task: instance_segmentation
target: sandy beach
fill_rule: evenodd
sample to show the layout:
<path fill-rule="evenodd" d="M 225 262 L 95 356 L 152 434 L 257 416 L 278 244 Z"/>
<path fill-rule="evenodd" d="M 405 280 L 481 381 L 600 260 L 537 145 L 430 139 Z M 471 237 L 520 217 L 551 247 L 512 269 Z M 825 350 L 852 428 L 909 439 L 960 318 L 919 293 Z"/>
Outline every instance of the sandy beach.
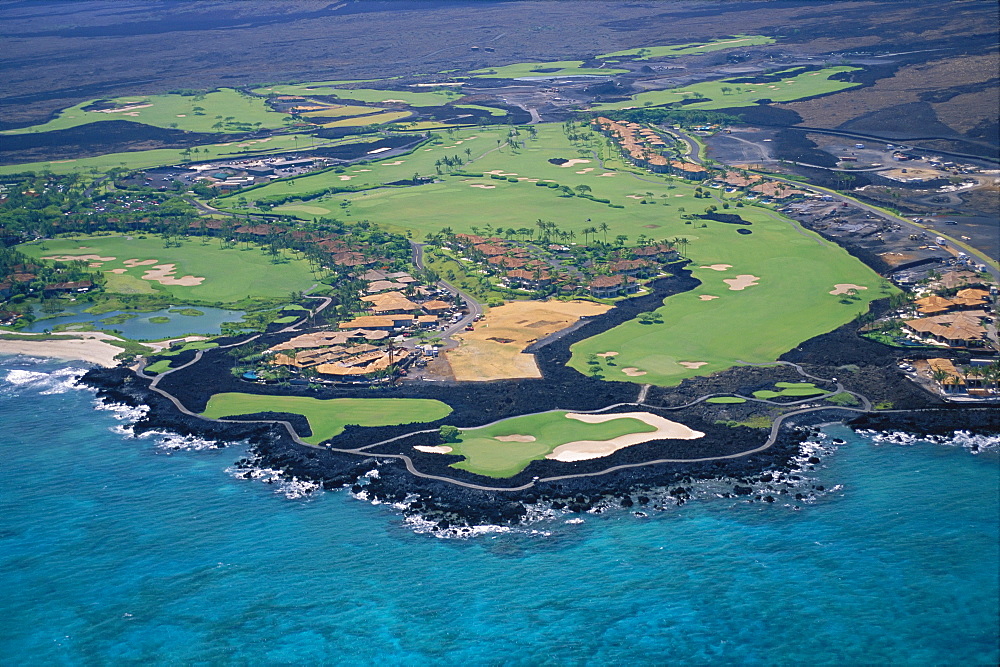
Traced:
<path fill-rule="evenodd" d="M 75 332 L 58 335 L 73 336 L 73 339 L 46 340 L 0 340 L 0 355 L 22 355 L 69 360 L 80 360 L 112 368 L 119 363 L 113 358 L 123 350 L 104 341 L 108 339 L 118 340 L 113 336 L 99 332 Z"/>

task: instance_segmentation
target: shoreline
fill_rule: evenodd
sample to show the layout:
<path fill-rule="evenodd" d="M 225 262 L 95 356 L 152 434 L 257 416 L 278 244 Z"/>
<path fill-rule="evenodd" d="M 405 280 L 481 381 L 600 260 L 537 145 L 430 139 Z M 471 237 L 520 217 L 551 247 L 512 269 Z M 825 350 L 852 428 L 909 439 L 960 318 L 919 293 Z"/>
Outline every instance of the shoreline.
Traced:
<path fill-rule="evenodd" d="M 0 339 L 0 355 L 18 355 L 93 363 L 105 368 L 114 368 L 120 364 L 115 358 L 123 349 L 106 342 L 107 339 L 120 340 L 116 337 L 100 332 L 68 332 L 55 334 L 65 338 L 54 340 Z M 34 334 L 16 334 L 20 336 L 30 336 Z M 41 337 L 46 334 L 36 334 Z"/>

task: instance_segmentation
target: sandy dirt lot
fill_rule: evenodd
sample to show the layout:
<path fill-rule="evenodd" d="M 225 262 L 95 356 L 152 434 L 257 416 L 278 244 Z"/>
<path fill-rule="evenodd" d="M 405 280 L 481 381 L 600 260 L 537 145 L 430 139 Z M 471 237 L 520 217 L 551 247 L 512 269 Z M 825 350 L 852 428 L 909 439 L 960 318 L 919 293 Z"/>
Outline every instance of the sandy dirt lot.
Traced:
<path fill-rule="evenodd" d="M 446 353 L 456 379 L 460 381 L 482 381 L 519 378 L 536 378 L 541 376 L 533 355 L 522 353 L 523 349 L 535 341 L 570 326 L 582 317 L 599 315 L 607 311 L 610 306 L 584 301 L 517 301 L 490 310 L 473 332 L 464 332 L 455 336 L 460 342 L 460 347 Z"/>

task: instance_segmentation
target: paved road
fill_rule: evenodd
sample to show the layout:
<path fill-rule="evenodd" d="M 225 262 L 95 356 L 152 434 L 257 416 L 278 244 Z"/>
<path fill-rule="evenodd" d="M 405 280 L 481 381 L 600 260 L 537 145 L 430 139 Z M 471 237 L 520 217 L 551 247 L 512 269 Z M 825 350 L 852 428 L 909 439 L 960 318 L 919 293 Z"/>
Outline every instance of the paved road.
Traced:
<path fill-rule="evenodd" d="M 437 286 L 461 297 L 469 313 L 459 321 L 442 332 L 442 337 L 446 339 L 470 325 L 483 313 L 483 308 L 472 296 L 443 280 L 438 280 Z M 423 255 L 423 249 L 426 244 L 411 242 L 413 264 L 419 270 L 424 270 Z"/>

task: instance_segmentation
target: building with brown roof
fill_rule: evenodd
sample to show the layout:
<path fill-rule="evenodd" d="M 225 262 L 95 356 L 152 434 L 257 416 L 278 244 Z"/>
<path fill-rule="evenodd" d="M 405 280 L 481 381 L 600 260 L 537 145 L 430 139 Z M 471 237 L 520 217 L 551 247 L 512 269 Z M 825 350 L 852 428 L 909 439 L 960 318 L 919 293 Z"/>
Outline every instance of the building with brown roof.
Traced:
<path fill-rule="evenodd" d="M 987 332 L 976 313 L 959 312 L 931 317 L 904 321 L 904 327 L 919 337 L 928 338 L 952 347 L 981 347 L 985 344 Z"/>
<path fill-rule="evenodd" d="M 626 294 L 634 293 L 638 288 L 638 282 L 633 278 L 628 276 L 616 275 L 614 276 L 599 276 L 591 281 L 589 288 L 592 295 L 599 298 L 612 298 Z"/>

